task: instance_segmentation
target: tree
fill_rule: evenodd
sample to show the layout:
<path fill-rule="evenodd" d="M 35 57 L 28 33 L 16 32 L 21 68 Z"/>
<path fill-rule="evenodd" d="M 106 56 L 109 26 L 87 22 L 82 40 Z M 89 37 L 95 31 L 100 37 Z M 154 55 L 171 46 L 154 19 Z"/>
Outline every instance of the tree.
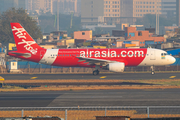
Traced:
<path fill-rule="evenodd" d="M 20 8 L 18 9 L 12 8 L 8 10 L 1 14 L 0 15 L 0 42 L 2 43 L 6 43 L 13 42 L 14 44 L 14 40 L 10 24 L 12 22 L 17 22 L 21 24 L 32 37 L 33 38 L 35 39 L 42 38 L 42 34 L 39 27 L 37 26 L 37 22 L 32 18 L 29 16 L 28 15 L 24 9 Z"/>

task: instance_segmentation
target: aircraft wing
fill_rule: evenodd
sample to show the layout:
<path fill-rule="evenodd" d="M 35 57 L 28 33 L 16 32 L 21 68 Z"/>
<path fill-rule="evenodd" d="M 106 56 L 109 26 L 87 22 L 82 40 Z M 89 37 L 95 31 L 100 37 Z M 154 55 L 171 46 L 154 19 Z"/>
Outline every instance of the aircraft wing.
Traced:
<path fill-rule="evenodd" d="M 78 63 L 79 62 L 80 62 L 84 61 L 90 64 L 87 65 L 94 65 L 92 64 L 99 65 L 104 65 L 108 63 L 112 63 L 117 61 L 103 60 L 104 59 L 91 58 L 79 57 L 75 57 L 79 59 Z"/>

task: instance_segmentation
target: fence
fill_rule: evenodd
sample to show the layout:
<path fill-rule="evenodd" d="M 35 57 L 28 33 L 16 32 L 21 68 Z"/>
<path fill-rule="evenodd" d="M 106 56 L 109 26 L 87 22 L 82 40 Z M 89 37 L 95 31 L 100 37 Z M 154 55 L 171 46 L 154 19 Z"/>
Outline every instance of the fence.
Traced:
<path fill-rule="evenodd" d="M 128 116 L 132 118 L 156 118 L 175 117 L 180 117 L 180 106 L 148 106 L 150 107 L 144 106 L 130 106 L 132 107 L 124 106 L 112 106 L 108 107 L 0 107 L 0 117 L 28 117 L 30 116 L 35 117 L 40 116 L 38 117 L 51 116 L 56 116 L 62 118 L 63 118 L 66 120 L 95 120 L 95 117 L 98 116 Z"/>
<path fill-rule="evenodd" d="M 40 65 L 32 68 L 30 67 L 32 66 L 27 67 L 23 66 L 19 67 L 19 69 L 18 69 L 20 73 L 41 73 L 39 74 L 44 73 L 92 73 L 94 69 L 95 68 L 91 68 L 75 67 L 56 67 L 52 66 L 49 68 L 50 67 L 45 68 L 41 68 Z M 151 71 L 150 67 L 126 67 L 125 70 L 125 72 L 149 72 Z M 166 71 L 180 71 L 180 66 L 163 66 L 161 67 L 155 67 L 155 71 L 161 72 Z M 0 66 L 0 73 L 8 73 L 8 69 L 5 68 Z M 109 72 L 108 70 L 104 70 L 102 69 L 99 71 L 104 72 Z"/>
<path fill-rule="evenodd" d="M 53 66 L 42 64 L 31 62 L 23 61 L 19 61 L 18 64 L 18 68 L 21 74 L 22 73 L 92 73 L 94 69 L 95 68 L 91 68 L 75 67 L 61 67 Z M 179 71 L 180 69 L 180 68 L 179 64 L 169 66 L 165 66 L 155 67 L 155 71 Z M 125 72 L 150 72 L 151 70 L 149 66 L 145 67 L 127 67 L 125 68 Z M 0 66 L 0 73 L 8 73 L 9 63 L 10 62 L 5 63 L 7 64 L 6 67 Z M 108 70 L 104 70 L 102 69 L 99 71 L 104 72 L 109 72 Z"/>
<path fill-rule="evenodd" d="M 18 67 L 20 71 L 20 73 L 92 73 L 94 69 L 95 68 L 91 68 L 75 67 L 57 67 L 51 66 L 45 67 L 41 67 L 41 65 L 18 65 Z M 125 70 L 125 72 L 149 72 L 151 71 L 150 67 L 126 67 Z M 180 66 L 163 66 L 159 67 L 155 67 L 155 71 L 160 71 L 158 72 L 165 71 L 180 71 Z M 3 67 L 0 66 L 0 73 L 8 73 L 8 69 L 7 69 Z M 108 70 L 104 70 L 102 69 L 99 71 L 104 72 L 109 72 Z M 8 66 L 6 67 L 8 68 Z"/>

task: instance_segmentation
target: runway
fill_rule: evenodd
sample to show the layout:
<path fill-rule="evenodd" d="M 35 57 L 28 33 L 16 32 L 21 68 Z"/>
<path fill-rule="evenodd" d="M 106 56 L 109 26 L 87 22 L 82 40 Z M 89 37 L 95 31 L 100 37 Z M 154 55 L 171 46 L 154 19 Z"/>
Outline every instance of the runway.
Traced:
<path fill-rule="evenodd" d="M 180 89 L 150 89 L 148 90 L 103 90 L 81 91 L 56 91 L 34 92 L 0 92 L 0 107 L 66 107 L 89 106 L 180 106 Z M 57 80 L 61 79 L 70 80 L 77 80 L 81 79 L 92 80 L 100 79 L 105 80 L 136 80 L 167 79 L 180 79 L 180 74 L 174 72 L 170 73 L 156 73 L 154 76 L 149 73 L 126 73 L 114 74 L 116 73 L 108 74 L 102 74 L 95 76 L 88 74 L 1 74 L 0 76 L 7 80 Z"/>
<path fill-rule="evenodd" d="M 68 79 L 72 79 L 76 80 L 83 79 L 104 79 L 121 80 L 140 80 L 157 79 L 180 79 L 180 73 L 172 72 L 173 73 L 168 72 L 166 73 L 156 73 L 155 75 L 151 75 L 151 73 L 102 73 L 99 75 L 95 76 L 91 74 L 1 74 L 0 76 L 4 78 L 6 80 L 28 80 L 32 79 L 41 80 L 51 80 Z"/>
<path fill-rule="evenodd" d="M 73 107 L 82 106 L 80 107 L 87 106 L 180 106 L 180 90 L 178 89 L 157 89 L 155 90 L 105 90 L 83 91 L 65 91 L 33 92 L 1 92 L 0 95 L 0 107 Z"/>

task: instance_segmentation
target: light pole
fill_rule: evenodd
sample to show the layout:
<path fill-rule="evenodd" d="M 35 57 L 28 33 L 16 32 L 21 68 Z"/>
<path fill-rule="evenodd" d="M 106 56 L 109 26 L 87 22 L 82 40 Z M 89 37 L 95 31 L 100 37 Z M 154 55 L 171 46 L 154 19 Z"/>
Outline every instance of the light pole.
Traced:
<path fill-rule="evenodd" d="M 156 34 L 159 35 L 159 14 L 160 13 L 156 12 Z"/>
<path fill-rule="evenodd" d="M 57 31 L 59 31 L 59 0 L 57 0 Z"/>

